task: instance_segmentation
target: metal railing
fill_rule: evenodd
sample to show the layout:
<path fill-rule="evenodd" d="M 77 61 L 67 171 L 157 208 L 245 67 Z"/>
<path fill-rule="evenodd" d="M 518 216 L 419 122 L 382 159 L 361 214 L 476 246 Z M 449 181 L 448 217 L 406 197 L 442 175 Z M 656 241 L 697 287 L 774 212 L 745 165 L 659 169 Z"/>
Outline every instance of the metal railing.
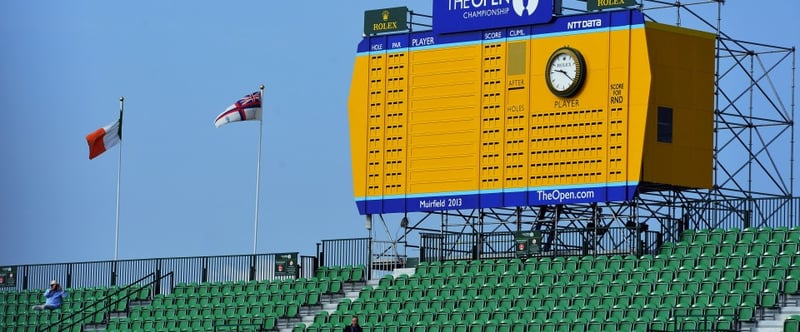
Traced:
<path fill-rule="evenodd" d="M 800 197 L 780 198 L 734 199 L 726 200 L 705 200 L 691 201 L 687 204 L 684 225 L 685 229 L 731 228 L 764 227 L 790 227 L 797 226 L 800 215 Z"/>
<path fill-rule="evenodd" d="M 600 255 L 621 254 L 631 254 L 639 256 L 656 253 L 661 244 L 661 234 L 654 231 L 639 231 L 625 227 L 606 228 L 601 231 L 582 228 L 561 228 L 542 232 L 541 249 L 537 256 Z M 504 258 L 517 257 L 515 236 L 513 232 L 493 232 L 491 233 L 421 233 L 420 261 L 437 261 L 471 259 Z"/>
<path fill-rule="evenodd" d="M 175 283 L 190 283 L 265 280 L 287 278 L 275 276 L 275 259 L 277 252 L 267 254 L 161 258 L 109 261 L 83 262 L 25 265 L 16 266 L 17 275 L 15 287 L 0 287 L 0 291 L 8 290 L 46 289 L 52 279 L 61 280 L 65 288 L 107 287 L 133 284 L 143 276 L 154 273 L 157 278 L 171 272 Z M 313 256 L 300 256 L 300 268 L 299 277 L 310 278 L 314 276 L 317 266 L 317 258 Z M 162 280 L 154 287 L 162 294 L 169 294 L 173 288 L 168 281 Z"/>
<path fill-rule="evenodd" d="M 372 249 L 372 238 L 352 238 L 350 239 L 341 239 L 323 240 L 317 244 L 317 254 L 319 266 L 342 266 L 351 265 L 353 266 L 362 265 L 366 267 L 367 279 L 371 279 L 371 265 L 373 256 Z"/>

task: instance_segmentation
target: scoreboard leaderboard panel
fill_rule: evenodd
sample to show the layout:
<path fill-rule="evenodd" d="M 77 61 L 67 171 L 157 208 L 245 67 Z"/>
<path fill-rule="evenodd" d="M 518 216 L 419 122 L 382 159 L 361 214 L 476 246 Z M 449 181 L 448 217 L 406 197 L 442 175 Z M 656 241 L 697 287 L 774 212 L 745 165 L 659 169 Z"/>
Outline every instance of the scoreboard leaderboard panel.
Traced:
<path fill-rule="evenodd" d="M 711 185 L 713 110 L 713 35 L 684 29 L 646 23 L 640 11 L 623 10 L 555 18 L 544 24 L 445 34 L 430 31 L 365 37 L 359 45 L 351 84 L 349 114 L 355 199 L 361 214 L 388 213 L 631 200 L 641 184 L 653 183 L 705 189 Z M 702 69 L 710 60 L 711 69 Z"/>

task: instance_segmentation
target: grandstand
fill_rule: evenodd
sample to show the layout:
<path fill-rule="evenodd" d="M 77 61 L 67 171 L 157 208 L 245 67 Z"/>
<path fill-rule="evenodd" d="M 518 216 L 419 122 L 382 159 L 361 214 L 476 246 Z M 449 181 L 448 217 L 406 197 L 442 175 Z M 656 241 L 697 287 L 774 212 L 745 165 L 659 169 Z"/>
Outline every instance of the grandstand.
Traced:
<path fill-rule="evenodd" d="M 665 243 L 655 255 L 541 256 L 514 258 L 420 262 L 414 269 L 401 269 L 377 279 L 366 280 L 370 273 L 365 266 L 319 266 L 311 277 L 213 282 L 182 282 L 164 290 L 151 274 L 128 286 L 71 288 L 70 295 L 61 308 L 53 311 L 31 311 L 29 306 L 41 302 L 41 289 L 0 292 L 0 331 L 256 331 L 331 332 L 342 328 L 355 315 L 367 331 L 453 331 L 486 332 L 544 331 L 739 331 L 754 326 L 757 321 L 785 321 L 786 331 L 794 331 L 800 311 L 800 228 L 708 229 L 684 232 L 678 243 Z M 172 273 L 159 279 L 172 278 Z"/>

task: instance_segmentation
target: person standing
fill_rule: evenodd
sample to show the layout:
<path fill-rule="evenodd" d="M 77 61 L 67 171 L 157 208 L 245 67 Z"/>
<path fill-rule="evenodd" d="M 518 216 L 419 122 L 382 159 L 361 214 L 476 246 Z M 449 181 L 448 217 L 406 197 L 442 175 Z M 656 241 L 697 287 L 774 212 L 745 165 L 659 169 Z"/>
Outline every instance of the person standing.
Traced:
<path fill-rule="evenodd" d="M 59 308 L 64 298 L 67 297 L 67 292 L 64 291 L 56 280 L 52 280 L 50 283 L 50 288 L 44 293 L 45 299 L 45 304 L 41 305 L 36 305 L 32 306 L 32 310 L 42 310 L 46 309 L 51 310 Z"/>
<path fill-rule="evenodd" d="M 351 324 L 347 326 L 343 329 L 343 332 L 363 332 L 361 327 L 358 323 L 358 317 L 353 316 L 351 320 Z"/>

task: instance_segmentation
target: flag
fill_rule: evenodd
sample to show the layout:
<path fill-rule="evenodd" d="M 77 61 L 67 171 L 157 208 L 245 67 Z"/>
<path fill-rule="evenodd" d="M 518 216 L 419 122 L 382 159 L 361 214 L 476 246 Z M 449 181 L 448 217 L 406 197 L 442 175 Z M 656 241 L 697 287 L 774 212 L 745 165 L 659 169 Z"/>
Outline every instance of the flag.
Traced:
<path fill-rule="evenodd" d="M 219 127 L 230 122 L 253 120 L 261 120 L 262 106 L 260 92 L 254 92 L 237 101 L 237 102 L 230 106 L 215 119 L 215 126 Z"/>
<path fill-rule="evenodd" d="M 117 144 L 121 141 L 121 121 L 117 120 L 112 123 L 97 130 L 87 135 L 86 139 L 89 146 L 89 160 L 93 159 Z"/>

